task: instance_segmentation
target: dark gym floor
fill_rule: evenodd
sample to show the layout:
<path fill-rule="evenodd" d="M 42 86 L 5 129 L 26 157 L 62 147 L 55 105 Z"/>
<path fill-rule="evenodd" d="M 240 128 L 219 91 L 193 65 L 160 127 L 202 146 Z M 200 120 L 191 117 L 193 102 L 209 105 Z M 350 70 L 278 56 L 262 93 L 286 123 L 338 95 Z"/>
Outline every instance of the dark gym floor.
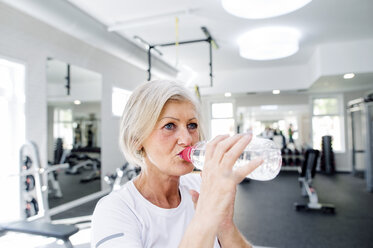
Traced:
<path fill-rule="evenodd" d="M 320 202 L 334 204 L 336 208 L 336 214 L 324 214 L 320 212 L 296 212 L 293 207 L 294 202 L 304 203 L 308 199 L 301 197 L 299 184 L 297 180 L 298 174 L 294 172 L 281 172 L 279 176 L 272 181 L 266 182 L 251 181 L 247 183 L 243 183 L 239 186 L 236 205 L 235 218 L 236 224 L 245 236 L 255 245 L 292 248 L 325 247 L 373 247 L 373 193 L 366 192 L 364 179 L 354 177 L 349 174 L 336 174 L 332 176 L 317 174 L 313 181 L 313 185 L 317 192 Z"/>
<path fill-rule="evenodd" d="M 80 198 L 97 192 L 101 190 L 101 180 L 97 179 L 85 183 L 81 183 L 80 180 L 88 176 L 93 172 L 90 170 L 84 170 L 82 169 L 79 174 L 73 175 L 69 175 L 64 173 L 63 171 L 58 174 L 58 180 L 63 196 L 62 198 L 55 198 L 49 194 L 49 209 L 71 201 L 76 200 Z"/>
<path fill-rule="evenodd" d="M 340 248 L 347 247 L 373 247 L 373 194 L 365 191 L 365 183 L 363 179 L 354 177 L 349 174 L 336 174 L 332 176 L 317 174 L 313 181 L 313 185 L 317 192 L 321 203 L 330 203 L 336 206 L 336 214 L 324 214 L 320 212 L 296 212 L 293 207 L 294 202 L 304 203 L 308 199 L 301 197 L 297 172 L 282 171 L 276 179 L 266 182 L 253 181 L 241 183 L 238 187 L 235 214 L 235 222 L 243 234 L 255 245 L 273 247 L 299 248 L 316 247 L 336 247 Z M 91 214 L 97 201 L 93 201 L 60 214 L 52 219 L 72 217 Z"/>

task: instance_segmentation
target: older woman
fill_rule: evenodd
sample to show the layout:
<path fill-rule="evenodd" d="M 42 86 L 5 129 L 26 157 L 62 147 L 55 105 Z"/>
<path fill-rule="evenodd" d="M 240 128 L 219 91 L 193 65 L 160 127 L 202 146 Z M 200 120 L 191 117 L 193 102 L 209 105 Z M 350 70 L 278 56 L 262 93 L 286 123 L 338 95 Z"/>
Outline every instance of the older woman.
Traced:
<path fill-rule="evenodd" d="M 126 106 L 121 120 L 120 143 L 125 156 L 128 161 L 141 166 L 141 172 L 139 176 L 125 184 L 120 190 L 113 192 L 99 201 L 94 212 L 92 220 L 92 247 L 119 247 L 252 247 L 241 234 L 233 222 L 233 213 L 237 184 L 263 161 L 254 161 L 236 170 L 232 170 L 233 165 L 251 139 L 250 135 L 218 136 L 207 144 L 205 158 L 204 169 L 201 175 L 193 173 L 194 165 L 178 156 L 183 149 L 196 143 L 203 138 L 200 112 L 198 103 L 188 89 L 174 82 L 158 80 L 146 83 L 135 89 Z"/>

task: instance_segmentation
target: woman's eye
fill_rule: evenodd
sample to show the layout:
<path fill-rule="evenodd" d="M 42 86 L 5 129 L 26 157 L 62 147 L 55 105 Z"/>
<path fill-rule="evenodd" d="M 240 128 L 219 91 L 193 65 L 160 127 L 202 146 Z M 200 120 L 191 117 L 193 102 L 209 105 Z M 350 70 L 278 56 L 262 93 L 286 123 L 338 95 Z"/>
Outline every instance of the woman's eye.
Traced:
<path fill-rule="evenodd" d="M 188 128 L 191 129 L 197 129 L 198 125 L 197 123 L 190 123 L 189 125 L 188 123 Z"/>
<path fill-rule="evenodd" d="M 164 128 L 168 130 L 171 130 L 175 128 L 175 124 L 171 123 L 169 123 L 165 125 Z"/>

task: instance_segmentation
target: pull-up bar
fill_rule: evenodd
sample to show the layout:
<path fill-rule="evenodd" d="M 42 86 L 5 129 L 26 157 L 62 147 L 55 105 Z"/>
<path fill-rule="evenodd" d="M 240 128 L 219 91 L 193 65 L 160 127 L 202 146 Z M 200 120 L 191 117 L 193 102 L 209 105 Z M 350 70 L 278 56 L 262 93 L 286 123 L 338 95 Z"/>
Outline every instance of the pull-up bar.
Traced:
<path fill-rule="evenodd" d="M 152 80 L 151 79 L 151 51 L 152 49 L 158 53 L 159 55 L 163 55 L 162 54 L 157 48 L 158 47 L 162 47 L 180 45 L 193 43 L 204 42 L 208 42 L 209 44 L 209 60 L 210 74 L 209 72 L 210 80 L 210 85 L 212 88 L 213 84 L 213 77 L 212 56 L 212 47 L 213 45 L 215 49 L 218 49 L 218 46 L 215 41 L 210 34 L 206 27 L 201 27 L 201 28 L 203 32 L 206 36 L 208 38 L 204 39 L 192 40 L 186 41 L 167 43 L 151 45 L 142 39 L 140 37 L 136 36 L 133 38 L 140 40 L 140 41 L 148 46 L 148 81 Z"/>

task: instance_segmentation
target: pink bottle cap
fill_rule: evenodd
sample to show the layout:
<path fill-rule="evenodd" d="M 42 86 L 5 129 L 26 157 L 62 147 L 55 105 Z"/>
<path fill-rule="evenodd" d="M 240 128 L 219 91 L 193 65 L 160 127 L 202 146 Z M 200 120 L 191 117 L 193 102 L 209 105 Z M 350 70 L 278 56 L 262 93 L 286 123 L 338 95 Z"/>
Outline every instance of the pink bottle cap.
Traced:
<path fill-rule="evenodd" d="M 191 159 L 191 154 L 193 147 L 191 146 L 189 147 L 187 147 L 179 154 L 181 158 L 188 162 L 192 162 Z"/>

